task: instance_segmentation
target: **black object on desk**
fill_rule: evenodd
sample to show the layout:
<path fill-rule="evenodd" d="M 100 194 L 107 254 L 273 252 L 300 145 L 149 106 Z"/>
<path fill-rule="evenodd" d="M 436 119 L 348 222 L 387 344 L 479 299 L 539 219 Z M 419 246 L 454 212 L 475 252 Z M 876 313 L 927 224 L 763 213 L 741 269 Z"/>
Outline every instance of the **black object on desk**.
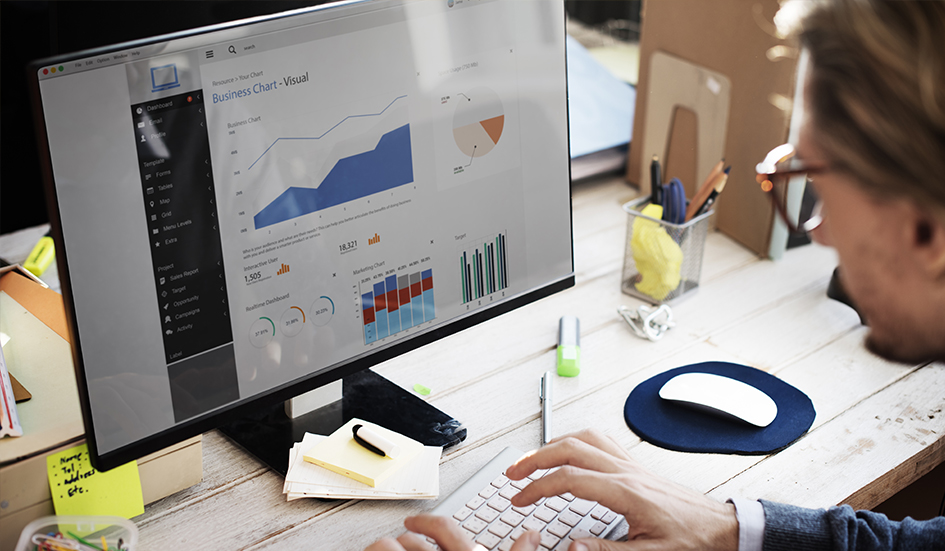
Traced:
<path fill-rule="evenodd" d="M 289 451 L 296 442 L 300 442 L 306 432 L 329 435 L 354 417 L 374 423 L 430 446 L 451 447 L 466 439 L 467 431 L 460 422 L 385 378 L 368 369 L 343 378 L 343 396 L 342 400 L 293 419 L 286 415 L 283 402 L 223 426 L 219 429 L 236 443 L 284 477 L 288 471 Z"/>

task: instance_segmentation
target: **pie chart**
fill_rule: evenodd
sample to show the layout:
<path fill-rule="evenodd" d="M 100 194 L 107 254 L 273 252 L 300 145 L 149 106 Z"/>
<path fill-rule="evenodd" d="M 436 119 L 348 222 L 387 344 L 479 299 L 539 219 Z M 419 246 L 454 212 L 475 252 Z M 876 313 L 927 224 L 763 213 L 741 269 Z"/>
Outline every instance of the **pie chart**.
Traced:
<path fill-rule="evenodd" d="M 479 87 L 457 95 L 457 106 L 453 121 L 453 135 L 458 148 L 467 156 L 471 158 L 484 156 L 490 152 L 498 143 L 501 138 L 504 126 L 504 112 L 501 101 L 496 93 L 489 88 Z"/>

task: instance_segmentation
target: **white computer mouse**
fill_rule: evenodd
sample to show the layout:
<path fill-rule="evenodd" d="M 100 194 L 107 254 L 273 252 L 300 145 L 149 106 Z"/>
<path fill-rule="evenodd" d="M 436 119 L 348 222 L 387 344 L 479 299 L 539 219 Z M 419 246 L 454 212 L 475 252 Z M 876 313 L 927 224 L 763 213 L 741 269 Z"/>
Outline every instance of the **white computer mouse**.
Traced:
<path fill-rule="evenodd" d="M 752 386 L 731 378 L 714 374 L 698 372 L 691 372 L 678 375 L 672 378 L 663 385 L 659 392 L 661 398 L 681 405 L 726 418 L 740 421 L 762 428 L 768 426 L 777 416 L 777 405 L 767 394 Z"/>

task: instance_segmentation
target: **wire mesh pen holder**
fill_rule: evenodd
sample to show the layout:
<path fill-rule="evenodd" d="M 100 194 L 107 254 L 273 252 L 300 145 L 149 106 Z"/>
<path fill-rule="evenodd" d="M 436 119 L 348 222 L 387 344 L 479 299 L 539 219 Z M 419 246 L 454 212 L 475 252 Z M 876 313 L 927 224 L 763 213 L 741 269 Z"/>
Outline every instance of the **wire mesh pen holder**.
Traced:
<path fill-rule="evenodd" d="M 621 280 L 621 289 L 623 293 L 657 304 L 670 303 L 687 293 L 698 288 L 701 275 L 703 255 L 710 218 L 714 211 L 709 211 L 681 225 L 674 224 L 642 214 L 642 210 L 649 204 L 649 196 L 628 202 L 622 206 L 628 216 L 625 256 Z"/>

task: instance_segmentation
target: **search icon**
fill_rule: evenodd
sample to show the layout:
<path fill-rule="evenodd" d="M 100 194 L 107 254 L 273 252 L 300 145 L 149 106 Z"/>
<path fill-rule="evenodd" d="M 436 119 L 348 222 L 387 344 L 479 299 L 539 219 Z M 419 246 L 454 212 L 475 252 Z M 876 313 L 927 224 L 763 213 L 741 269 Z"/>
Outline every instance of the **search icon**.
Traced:
<path fill-rule="evenodd" d="M 228 48 L 228 51 L 232 54 L 236 54 L 237 52 L 234 46 L 232 45 L 231 44 Z"/>

